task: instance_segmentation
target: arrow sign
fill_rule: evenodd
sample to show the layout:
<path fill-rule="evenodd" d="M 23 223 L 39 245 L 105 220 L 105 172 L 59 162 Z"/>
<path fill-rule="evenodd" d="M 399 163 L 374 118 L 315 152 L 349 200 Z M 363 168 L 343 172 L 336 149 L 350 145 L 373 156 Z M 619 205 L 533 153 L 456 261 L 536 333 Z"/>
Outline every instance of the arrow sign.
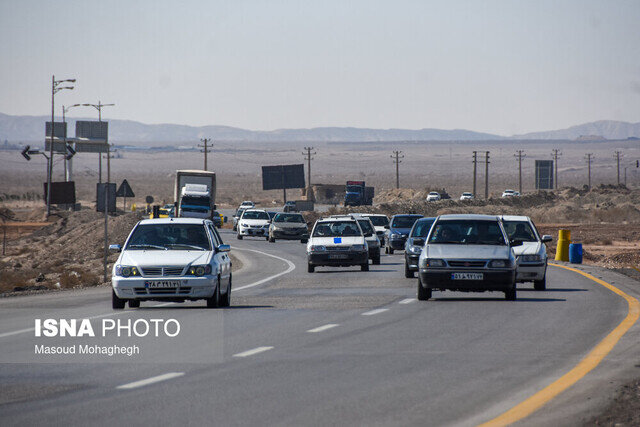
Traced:
<path fill-rule="evenodd" d="M 135 195 L 131 188 L 126 179 L 125 178 L 119 187 L 116 192 L 116 197 L 135 197 Z"/>
<path fill-rule="evenodd" d="M 21 153 L 24 158 L 28 161 L 30 160 L 29 151 L 30 151 L 30 147 L 28 144 Z"/>

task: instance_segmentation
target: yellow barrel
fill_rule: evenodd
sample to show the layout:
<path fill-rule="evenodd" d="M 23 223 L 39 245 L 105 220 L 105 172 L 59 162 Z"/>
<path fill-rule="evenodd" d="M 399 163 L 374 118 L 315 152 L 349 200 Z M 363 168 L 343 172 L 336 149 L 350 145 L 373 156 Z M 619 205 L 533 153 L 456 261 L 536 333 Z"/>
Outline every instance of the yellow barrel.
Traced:
<path fill-rule="evenodd" d="M 571 243 L 571 234 L 570 230 L 559 229 L 559 235 L 557 243 L 556 253 L 555 258 L 556 261 L 560 261 L 569 262 L 569 246 Z"/>

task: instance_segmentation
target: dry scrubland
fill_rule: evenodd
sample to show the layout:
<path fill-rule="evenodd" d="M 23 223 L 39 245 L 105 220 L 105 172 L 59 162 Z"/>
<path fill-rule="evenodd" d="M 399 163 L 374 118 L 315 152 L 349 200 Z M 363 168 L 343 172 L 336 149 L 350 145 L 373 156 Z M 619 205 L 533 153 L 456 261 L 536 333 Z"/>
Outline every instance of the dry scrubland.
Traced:
<path fill-rule="evenodd" d="M 386 213 L 413 212 L 431 216 L 448 213 L 522 214 L 532 216 L 543 232 L 557 236 L 558 228 L 571 228 L 574 240 L 585 244 L 585 260 L 614 268 L 627 268 L 640 266 L 639 250 L 640 234 L 640 176 L 634 167 L 628 170 L 628 188 L 613 186 L 616 180 L 615 164 L 611 154 L 616 149 L 623 149 L 628 163 L 640 156 L 637 143 L 542 143 L 522 142 L 521 144 L 417 143 L 318 144 L 312 167 L 312 183 L 338 184 L 350 179 L 363 179 L 376 187 L 375 206 L 369 210 Z M 28 230 L 21 235 L 10 232 L 6 255 L 0 260 L 0 292 L 24 289 L 90 286 L 102 283 L 103 217 L 92 210 L 97 178 L 97 154 L 77 156 L 74 167 L 78 196 L 84 207 L 79 213 L 60 212 L 50 218 L 52 224 L 32 233 Z M 241 200 L 252 199 L 267 207 L 282 205 L 282 191 L 261 191 L 260 166 L 302 162 L 302 144 L 265 144 L 261 146 L 219 143 L 209 158 L 210 168 L 218 173 L 218 201 L 221 206 L 236 206 Z M 121 158 L 112 159 L 112 180 L 119 183 L 126 178 L 136 194 L 135 202 L 142 206 L 145 196 L 151 195 L 159 202 L 173 202 L 173 176 L 176 169 L 201 168 L 203 155 L 195 152 L 156 152 L 124 151 Z M 43 221 L 43 202 L 39 198 L 46 163 L 39 157 L 27 163 L 18 152 L 0 152 L 0 208 L 9 209 L 18 221 Z M 456 200 L 460 193 L 471 189 L 472 150 L 491 150 L 490 181 L 491 199 L 460 202 Z M 548 159 L 552 148 L 562 148 L 559 172 L 560 185 L 567 186 L 556 192 L 538 193 L 533 191 L 533 159 Z M 502 199 L 498 196 L 504 188 L 517 188 L 517 164 L 513 156 L 515 149 L 525 149 L 528 156 L 523 165 L 524 191 L 530 193 L 520 198 Z M 110 241 L 122 243 L 139 216 L 128 212 L 110 219 Z M 389 153 L 394 149 L 402 149 L 405 156 L 401 165 L 401 190 L 394 189 L 395 169 Z M 606 183 L 590 192 L 583 188 L 586 178 L 585 152 L 596 153 L 592 168 L 592 183 Z M 455 199 L 427 204 L 424 199 L 429 190 L 445 188 Z M 479 164 L 478 193 L 483 194 L 484 166 Z M 56 164 L 54 175 L 61 177 L 62 165 Z M 289 198 L 296 198 L 299 190 L 288 190 Z M 336 206 L 331 212 L 342 212 Z"/>

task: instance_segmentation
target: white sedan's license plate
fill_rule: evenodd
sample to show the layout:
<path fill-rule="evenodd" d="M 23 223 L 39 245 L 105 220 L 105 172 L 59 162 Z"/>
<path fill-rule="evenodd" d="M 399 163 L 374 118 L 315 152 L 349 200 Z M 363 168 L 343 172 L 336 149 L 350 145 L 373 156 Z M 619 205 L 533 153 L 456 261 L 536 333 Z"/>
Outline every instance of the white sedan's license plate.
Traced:
<path fill-rule="evenodd" d="M 170 280 L 166 281 L 146 281 L 145 284 L 147 288 L 175 288 L 180 287 L 180 281 L 173 280 Z"/>
<path fill-rule="evenodd" d="M 329 257 L 329 259 L 347 259 L 348 257 L 348 255 L 346 254 L 330 254 Z"/>
<path fill-rule="evenodd" d="M 452 273 L 451 275 L 451 279 L 454 280 L 483 280 L 483 273 Z"/>

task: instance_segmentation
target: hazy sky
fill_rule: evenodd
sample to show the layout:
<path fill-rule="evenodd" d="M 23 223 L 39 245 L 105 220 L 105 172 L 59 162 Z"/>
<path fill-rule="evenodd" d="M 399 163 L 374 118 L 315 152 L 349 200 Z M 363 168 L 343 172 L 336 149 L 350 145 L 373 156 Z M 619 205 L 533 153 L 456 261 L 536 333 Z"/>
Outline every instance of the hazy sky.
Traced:
<path fill-rule="evenodd" d="M 506 135 L 559 128 L 602 119 L 640 122 L 640 1 L 530 0 L 478 1 L 327 1 L 209 1 L 100 1 L 0 0 L 0 113 L 26 115 L 50 114 L 51 78 L 77 78 L 76 90 L 59 92 L 56 97 L 56 114 L 60 114 L 60 105 L 91 102 L 117 103 L 103 110 L 105 118 L 130 119 L 147 123 L 214 124 L 264 130 L 326 126 L 346 126 L 380 128 L 460 128 Z M 77 107 L 69 116 L 89 117 L 95 111 Z"/>

